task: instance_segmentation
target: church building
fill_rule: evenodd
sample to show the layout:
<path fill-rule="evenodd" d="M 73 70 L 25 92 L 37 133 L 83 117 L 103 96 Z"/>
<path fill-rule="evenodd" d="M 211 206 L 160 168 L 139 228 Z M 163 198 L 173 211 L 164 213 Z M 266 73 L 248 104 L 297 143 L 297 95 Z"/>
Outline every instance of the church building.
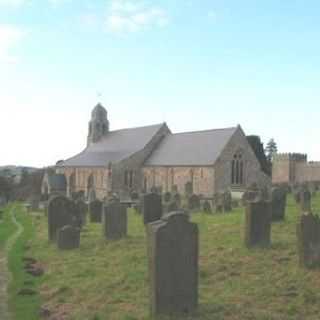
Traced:
<path fill-rule="evenodd" d="M 75 192 L 83 191 L 87 195 L 93 191 L 100 200 L 112 192 L 116 192 L 120 194 L 128 194 L 133 191 L 142 192 L 148 192 L 155 186 L 163 192 L 175 190 L 183 194 L 187 184 L 191 185 L 193 193 L 211 197 L 216 192 L 228 189 L 241 191 L 254 182 L 261 186 L 271 184 L 271 179 L 261 170 L 261 166 L 242 129 L 239 125 L 234 127 L 182 133 L 172 133 L 167 124 L 163 123 L 140 127 L 110 131 L 107 110 L 99 103 L 93 110 L 88 130 L 87 146 L 83 151 L 71 158 L 59 163 L 56 167 L 56 174 L 65 176 L 67 196 L 71 196 Z"/>

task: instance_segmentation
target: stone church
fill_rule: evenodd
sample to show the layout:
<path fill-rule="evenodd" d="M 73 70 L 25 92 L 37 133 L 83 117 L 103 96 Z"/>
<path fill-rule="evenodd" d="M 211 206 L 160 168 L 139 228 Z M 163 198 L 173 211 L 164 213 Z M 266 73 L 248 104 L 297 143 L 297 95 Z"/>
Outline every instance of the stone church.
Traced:
<path fill-rule="evenodd" d="M 261 186 L 271 184 L 271 179 L 261 170 L 261 166 L 242 129 L 239 125 L 234 127 L 201 131 L 178 133 L 172 133 L 166 123 L 157 124 L 141 127 L 122 129 L 113 131 L 109 129 L 108 111 L 99 103 L 93 110 L 88 130 L 87 146 L 83 151 L 71 158 L 61 162 L 55 167 L 55 172 L 61 179 L 61 175 L 65 176 L 66 186 L 66 192 L 69 197 L 73 192 L 83 191 L 87 196 L 93 190 L 97 197 L 102 199 L 111 192 L 116 192 L 120 194 L 128 194 L 133 191 L 148 192 L 154 187 L 160 188 L 163 192 L 175 190 L 183 194 L 187 183 L 191 185 L 194 193 L 206 196 L 211 196 L 216 192 L 228 189 L 241 191 L 254 182 Z"/>

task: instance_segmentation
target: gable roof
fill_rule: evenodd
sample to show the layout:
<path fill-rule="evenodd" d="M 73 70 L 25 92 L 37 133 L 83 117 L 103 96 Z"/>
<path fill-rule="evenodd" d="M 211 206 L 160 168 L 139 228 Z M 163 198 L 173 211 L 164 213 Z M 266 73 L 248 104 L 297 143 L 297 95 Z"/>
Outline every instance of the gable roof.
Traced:
<path fill-rule="evenodd" d="M 159 146 L 152 154 L 145 164 L 147 166 L 205 166 L 214 165 L 223 150 L 231 138 L 238 128 L 233 126 L 232 128 L 216 129 L 203 131 L 189 132 L 174 134 L 170 134 L 165 137 Z"/>
<path fill-rule="evenodd" d="M 143 149 L 150 141 L 153 137 L 165 124 L 165 123 L 142 127 L 124 129 L 108 132 L 99 142 L 90 144 L 83 152 L 63 162 L 60 166 L 65 167 L 90 167 L 95 166 L 100 167 L 107 166 L 109 162 L 115 163 L 120 161 Z"/>

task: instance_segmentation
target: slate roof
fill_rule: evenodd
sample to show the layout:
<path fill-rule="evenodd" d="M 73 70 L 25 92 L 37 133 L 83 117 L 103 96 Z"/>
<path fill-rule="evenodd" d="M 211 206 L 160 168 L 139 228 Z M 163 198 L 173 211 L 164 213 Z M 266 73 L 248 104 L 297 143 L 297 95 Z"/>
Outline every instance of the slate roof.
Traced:
<path fill-rule="evenodd" d="M 158 147 L 152 154 L 146 162 L 145 166 L 205 166 L 214 165 L 214 164 L 234 133 L 237 129 L 237 127 L 233 127 L 231 128 L 217 129 L 202 131 L 171 134 L 165 137 Z"/>
<path fill-rule="evenodd" d="M 90 167 L 94 166 L 101 167 L 108 165 L 109 162 L 115 163 L 120 161 L 143 149 L 164 124 L 158 124 L 149 126 L 125 129 L 108 132 L 100 141 L 91 144 L 81 153 L 65 161 L 60 165 L 63 167 Z"/>

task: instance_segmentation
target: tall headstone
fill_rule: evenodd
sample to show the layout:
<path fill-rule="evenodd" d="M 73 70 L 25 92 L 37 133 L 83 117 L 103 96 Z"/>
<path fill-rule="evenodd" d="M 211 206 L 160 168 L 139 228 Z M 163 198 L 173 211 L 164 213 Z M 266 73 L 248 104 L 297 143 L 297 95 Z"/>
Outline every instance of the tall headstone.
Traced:
<path fill-rule="evenodd" d="M 56 240 L 57 232 L 58 230 L 67 225 L 73 225 L 74 221 L 75 204 L 74 206 L 74 202 L 63 196 L 55 196 L 49 200 L 48 207 L 48 232 L 49 240 L 54 241 Z"/>
<path fill-rule="evenodd" d="M 102 222 L 102 218 L 103 204 L 100 200 L 97 199 L 89 203 L 89 208 L 90 222 L 95 223 L 100 223 Z"/>
<path fill-rule="evenodd" d="M 188 197 L 192 196 L 193 192 L 193 183 L 190 181 L 186 183 L 185 186 L 185 195 Z"/>
<path fill-rule="evenodd" d="M 272 210 L 271 208 L 272 214 L 272 220 L 276 221 L 279 220 L 284 220 L 286 207 L 287 191 L 282 187 L 275 187 L 271 189 L 271 194 Z"/>
<path fill-rule="evenodd" d="M 87 222 L 88 205 L 82 200 L 77 200 L 75 203 L 76 208 L 77 216 L 79 223 L 79 227 L 82 228 Z"/>
<path fill-rule="evenodd" d="M 178 313 L 189 314 L 196 310 L 198 303 L 198 228 L 196 224 L 189 222 L 189 217 L 184 211 L 178 211 L 163 216 L 161 220 L 148 224 L 147 229 L 150 282 L 151 312 L 154 316 L 162 314 L 170 315 Z"/>
<path fill-rule="evenodd" d="M 320 267 L 320 220 L 318 216 L 311 213 L 303 213 L 299 219 L 300 219 L 297 225 L 297 234 L 298 246 L 299 262 L 301 266 L 309 268 L 314 267 Z"/>
<path fill-rule="evenodd" d="M 248 201 L 246 206 L 245 221 L 245 243 L 247 247 L 258 246 L 266 247 L 270 245 L 271 231 L 271 202 L 261 200 L 259 201 Z"/>
<path fill-rule="evenodd" d="M 200 197 L 198 195 L 194 194 L 192 194 L 188 199 L 188 209 L 193 210 L 200 209 Z"/>
<path fill-rule="evenodd" d="M 311 203 L 312 195 L 310 191 L 306 188 L 303 188 L 300 192 L 299 196 L 300 202 L 300 206 L 302 213 L 309 212 L 311 212 Z"/>
<path fill-rule="evenodd" d="M 230 191 L 228 190 L 222 193 L 223 210 L 223 212 L 227 213 L 232 211 L 232 195 Z"/>
<path fill-rule="evenodd" d="M 80 247 L 80 229 L 69 225 L 63 227 L 57 231 L 57 245 L 59 249 L 64 250 L 70 250 L 75 249 Z"/>
<path fill-rule="evenodd" d="M 142 211 L 144 219 L 144 224 L 149 224 L 147 223 L 153 222 L 160 219 L 162 215 L 162 202 L 161 197 L 159 194 L 155 193 L 150 193 L 145 195 L 144 195 L 142 203 Z"/>
<path fill-rule="evenodd" d="M 103 218 L 103 232 L 106 239 L 110 239 L 112 240 L 119 239 L 127 235 L 127 206 L 124 204 L 122 204 L 118 201 L 113 201 L 108 204 L 104 207 Z"/>

